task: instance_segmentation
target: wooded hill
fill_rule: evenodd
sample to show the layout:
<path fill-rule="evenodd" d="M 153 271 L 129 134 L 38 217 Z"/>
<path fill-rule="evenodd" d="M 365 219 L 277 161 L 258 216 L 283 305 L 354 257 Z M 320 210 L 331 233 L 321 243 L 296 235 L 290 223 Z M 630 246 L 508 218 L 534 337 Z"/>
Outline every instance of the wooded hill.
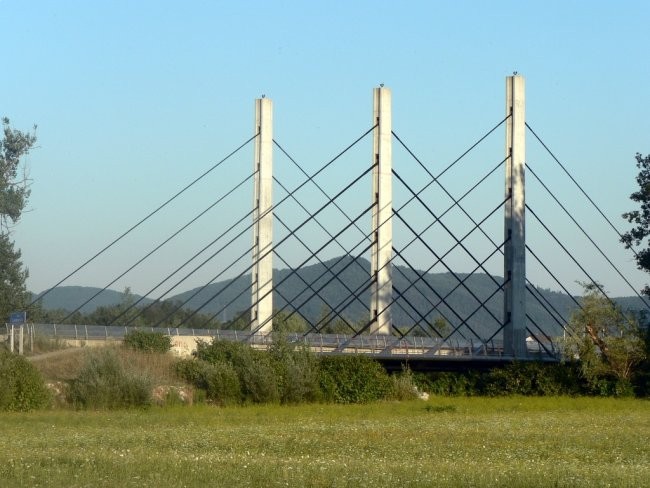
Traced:
<path fill-rule="evenodd" d="M 417 272 L 396 265 L 393 270 L 394 296 L 395 302 L 392 307 L 393 323 L 400 327 L 408 327 L 419 321 L 432 323 L 441 316 L 454 328 L 469 316 L 466 324 L 483 337 L 488 337 L 498 329 L 502 315 L 503 293 L 496 290 L 504 279 L 500 277 L 491 278 L 484 274 L 458 275 L 465 285 L 459 285 L 458 280 L 449 273 L 424 274 L 419 281 Z M 367 260 L 344 256 L 326 262 L 303 267 L 294 273 L 287 269 L 274 270 L 274 308 L 292 311 L 296 307 L 300 315 L 313 324 L 317 322 L 332 309 L 339 310 L 342 317 L 352 323 L 366 323 L 369 315 L 368 307 L 370 292 L 368 285 L 370 265 Z M 192 310 L 199 308 L 202 314 L 215 317 L 221 323 L 228 322 L 250 307 L 250 274 L 235 280 L 226 280 L 209 285 L 203 290 L 195 289 L 170 297 L 171 301 L 186 302 L 185 307 Z M 534 299 L 531 293 L 527 293 L 527 313 L 531 320 L 528 326 L 537 333 L 536 325 L 549 335 L 561 335 L 560 320 L 556 320 L 548 313 L 558 314 L 566 319 L 576 307 L 574 300 L 566 294 L 540 289 L 541 299 Z M 59 287 L 43 298 L 43 308 L 73 310 L 98 290 L 85 287 Z M 86 313 L 98 307 L 118 304 L 123 297 L 122 293 L 106 290 L 81 310 Z M 624 309 L 640 310 L 644 307 L 637 297 L 624 297 L 617 299 Z M 462 327 L 465 336 L 470 337 L 471 333 Z M 479 304 L 487 299 L 484 308 Z M 447 297 L 442 303 L 441 297 Z"/>

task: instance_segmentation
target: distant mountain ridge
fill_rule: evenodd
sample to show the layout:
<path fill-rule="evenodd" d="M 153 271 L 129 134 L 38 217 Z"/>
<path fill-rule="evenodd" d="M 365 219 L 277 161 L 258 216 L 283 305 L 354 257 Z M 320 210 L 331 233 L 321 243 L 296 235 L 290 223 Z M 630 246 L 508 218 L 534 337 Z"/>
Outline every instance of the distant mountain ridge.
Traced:
<path fill-rule="evenodd" d="M 38 294 L 36 297 L 41 299 L 42 307 L 47 310 L 55 310 L 59 309 L 69 311 L 75 310 L 85 302 L 89 302 L 82 306 L 80 310 L 83 314 L 91 313 L 101 306 L 112 306 L 121 303 L 125 293 L 109 289 L 103 290 L 101 288 L 78 286 L 61 286 L 53 289 L 45 294 L 45 291 Z M 132 294 L 134 301 L 140 299 L 142 296 Z M 149 303 L 153 300 L 144 298 L 143 303 Z M 98 295 L 91 299 L 96 294 Z"/>
<path fill-rule="evenodd" d="M 491 277 L 485 274 L 456 274 L 465 284 L 461 285 L 451 273 L 427 274 L 396 265 L 393 269 L 394 303 L 392 307 L 393 323 L 399 326 L 409 326 L 423 318 L 432 323 L 440 315 L 453 327 L 466 320 L 465 335 L 472 335 L 470 329 L 483 337 L 490 337 L 499 327 L 503 306 L 503 292 L 495 292 L 503 281 L 503 277 Z M 306 266 L 294 272 L 288 269 L 274 270 L 274 308 L 290 310 L 297 308 L 299 314 L 312 323 L 317 322 L 330 307 L 339 310 L 342 317 L 352 322 L 367 320 L 370 295 L 368 283 L 371 264 L 365 259 L 342 256 L 325 262 Z M 173 296 L 168 299 L 185 303 L 184 307 L 193 310 L 199 308 L 202 313 L 212 315 L 224 323 L 250 308 L 251 275 L 246 275 L 234 280 L 227 280 L 208 285 L 204 289 L 196 288 Z M 548 334 L 557 335 L 561 333 L 560 318 L 554 319 L 550 314 L 567 319 L 576 306 L 572 298 L 562 293 L 546 290 L 537 290 L 538 300 L 527 294 L 527 313 L 530 318 L 529 327 L 536 333 L 538 327 Z M 43 308 L 73 310 L 99 290 L 95 288 L 67 286 L 54 289 L 43 299 Z M 81 309 L 86 314 L 98 307 L 119 304 L 124 294 L 111 290 L 105 290 Z M 644 309 L 639 297 L 623 297 L 616 299 L 624 309 Z M 484 307 L 478 302 L 486 301 Z"/>

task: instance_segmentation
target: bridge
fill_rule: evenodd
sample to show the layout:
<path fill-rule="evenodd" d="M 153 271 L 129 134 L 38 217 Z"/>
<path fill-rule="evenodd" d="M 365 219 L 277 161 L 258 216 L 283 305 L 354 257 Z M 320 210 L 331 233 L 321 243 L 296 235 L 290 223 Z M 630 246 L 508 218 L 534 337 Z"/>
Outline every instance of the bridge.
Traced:
<path fill-rule="evenodd" d="M 387 370 L 401 371 L 404 364 L 408 364 L 410 369 L 415 371 L 438 370 L 454 370 L 471 361 L 473 368 L 491 367 L 499 363 L 514 361 L 512 357 L 505 355 L 502 341 L 493 340 L 486 344 L 479 341 L 456 339 L 446 339 L 417 336 L 399 337 L 379 334 L 354 336 L 345 334 L 297 333 L 285 333 L 282 339 L 319 355 L 363 354 L 383 363 Z M 121 343 L 128 333 L 138 330 L 165 334 L 171 338 L 172 353 L 180 357 L 189 357 L 196 350 L 198 341 L 209 342 L 216 340 L 246 343 L 257 349 L 267 350 L 272 346 L 274 337 L 270 334 L 254 334 L 249 331 L 177 328 L 153 328 L 67 324 L 28 324 L 22 331 L 20 346 L 20 355 L 25 348 L 32 349 L 35 336 L 48 337 L 70 347 L 97 347 Z M 553 344 L 547 344 L 554 354 L 550 354 L 529 337 L 527 341 L 527 359 L 542 361 L 555 361 L 561 352 L 553 350 Z M 11 326 L 6 326 L 6 339 L 11 336 Z"/>
<path fill-rule="evenodd" d="M 170 262 L 170 272 L 112 322 L 116 331 L 124 331 L 149 307 L 163 300 L 196 273 L 212 270 L 203 284 L 175 305 L 175 309 L 192 308 L 191 315 L 210 308 L 211 320 L 224 315 L 242 296 L 250 296 L 248 307 L 237 315 L 242 331 L 223 331 L 207 325 L 197 336 L 247 341 L 258 347 L 267 347 L 279 318 L 301 317 L 309 329 L 289 337 L 321 354 L 358 352 L 384 359 L 418 358 L 427 361 L 475 361 L 556 360 L 559 356 L 558 336 L 571 332 L 566 317 L 527 276 L 527 261 L 544 270 L 575 308 L 582 306 L 526 237 L 528 217 L 532 217 L 537 229 L 576 267 L 583 280 L 605 290 L 526 199 L 526 173 L 533 176 L 539 187 L 595 248 L 607 265 L 649 309 L 647 302 L 577 220 L 567 206 L 534 171 L 527 157 L 527 136 L 560 168 L 619 238 L 621 234 L 526 120 L 525 78 L 515 74 L 506 78 L 505 112 L 490 129 L 436 175 L 392 125 L 392 90 L 382 86 L 374 89 L 371 125 L 335 155 L 310 174 L 273 134 L 273 101 L 265 97 L 255 100 L 255 120 L 252 136 L 54 285 L 46 294 L 85 268 L 212 173 L 221 170 L 219 197 L 129 266 L 104 287 L 104 291 L 153 256 L 209 212 L 218 209 L 221 213 L 216 225 L 212 220 L 209 242 L 179 265 Z M 224 165 L 251 145 L 253 150 L 252 170 L 232 183 L 237 171 Z M 473 157 L 480 163 L 470 173 L 477 176 L 469 181 L 444 181 L 454 168 Z M 151 326 L 175 336 L 189 335 L 180 323 L 170 327 L 171 314 Z M 233 205 L 232 195 L 252 186 L 252 206 Z M 444 272 L 454 284 L 443 289 L 434 284 L 429 273 Z M 505 143 L 499 155 L 494 155 L 490 136 L 503 130 Z M 315 303 L 325 305 L 327 312 L 316 321 L 305 311 Z M 328 326 L 335 320 L 347 333 L 327 334 Z M 506 178 L 497 192 L 491 186 L 500 169 Z M 359 322 L 350 318 L 349 309 L 361 310 L 365 319 Z M 69 313 L 64 323 L 96 297 L 100 291 Z M 316 264 L 320 274 L 307 277 L 301 270 Z M 334 285 L 345 292 L 343 297 L 332 298 L 329 288 Z M 473 283 L 479 275 L 490 287 L 477 290 Z M 456 302 L 460 295 L 470 309 L 461 313 Z M 462 261 L 471 272 L 455 272 L 455 263 Z M 363 157 L 357 153 L 364 144 L 372 144 Z M 352 268 L 364 279 L 349 279 Z M 209 286 L 227 278 L 215 292 Z M 282 276 L 274 276 L 274 266 L 283 268 Z M 369 260 L 369 270 L 360 265 L 360 258 Z M 84 340 L 92 340 L 85 325 Z M 403 166 L 395 165 L 396 153 Z M 240 284 L 250 274 L 247 286 Z M 279 157 L 283 164 L 277 172 Z"/>

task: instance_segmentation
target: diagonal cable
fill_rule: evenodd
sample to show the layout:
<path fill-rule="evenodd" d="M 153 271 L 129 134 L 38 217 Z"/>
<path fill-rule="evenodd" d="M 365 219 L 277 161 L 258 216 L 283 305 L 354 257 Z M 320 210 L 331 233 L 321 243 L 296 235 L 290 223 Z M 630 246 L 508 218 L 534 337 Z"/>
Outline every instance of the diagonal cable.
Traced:
<path fill-rule="evenodd" d="M 623 238 L 622 234 L 618 230 L 611 221 L 591 198 L 562 163 L 559 160 L 555 155 L 542 140 L 527 122 L 526 126 L 542 146 L 561 168 L 578 188 L 580 191 L 621 239 Z M 635 255 L 637 254 L 634 249 L 630 248 Z"/>
<path fill-rule="evenodd" d="M 567 323 L 563 316 L 557 311 L 540 292 L 527 284 L 526 289 L 531 296 L 541 305 L 547 313 L 562 329 L 566 331 L 566 327 L 565 326 Z M 552 307 L 553 313 L 548 309 Z M 542 302 L 541 296 L 544 300 Z M 560 319 L 557 319 L 559 315 Z"/>
<path fill-rule="evenodd" d="M 512 116 L 509 114 L 496 125 L 480 138 L 473 144 L 455 160 L 450 164 L 441 172 L 435 177 L 435 180 L 439 178 L 454 166 L 482 142 L 497 129 Z"/>
<path fill-rule="evenodd" d="M 252 174 L 245 178 L 210 205 L 165 239 L 115 278 L 103 288 L 94 294 L 61 320 L 64 322 L 104 291 L 147 259 L 194 223 L 242 186 L 247 181 L 252 177 Z"/>
<path fill-rule="evenodd" d="M 439 218 L 438 222 L 443 228 L 469 256 L 477 265 L 479 262 L 476 258 L 456 236 Z M 418 240 L 437 257 L 436 253 L 406 221 L 406 220 L 402 218 L 398 212 L 394 213 L 409 229 L 414 235 L 418 236 Z M 434 214 L 422 200 L 419 196 L 415 196 L 418 201 L 434 219 L 438 217 Z M 397 172 L 393 170 L 393 173 L 408 190 L 412 193 L 414 193 L 408 184 L 401 178 Z M 488 270 L 483 267 L 481 268 L 488 277 L 498 286 L 501 286 Z M 451 271 L 443 261 L 443 265 Z M 454 272 L 451 273 L 458 279 Z"/>
<path fill-rule="evenodd" d="M 295 228 L 292 232 L 274 245 L 279 246 L 285 241 L 290 238 L 298 231 L 325 209 L 335 199 L 336 199 L 350 188 L 373 169 L 372 165 L 360 175 L 327 202 L 319 208 L 316 212 L 312 214 Z M 372 204 L 362 211 L 355 221 L 365 214 L 375 204 Z M 215 295 L 193 312 L 196 313 L 217 296 Z M 253 262 L 249 267 L 244 270 L 237 278 L 241 277 L 254 266 Z M 263 255 L 258 258 L 260 260 L 274 251 L 271 249 L 266 251 Z M 339 233 L 339 235 L 349 228 L 352 224 L 347 224 Z M 271 290 L 257 300 L 261 300 L 273 291 Z M 328 242 L 316 252 L 319 252 L 330 243 Z M 292 275 L 291 272 L 285 279 Z M 220 291 L 220 293 L 225 290 L 225 288 Z M 309 256 L 308 260 L 312 258 Z"/>
<path fill-rule="evenodd" d="M 545 270 L 562 289 L 573 302 L 582 310 L 582 306 L 579 302 L 566 288 L 544 263 L 532 250 L 527 244 L 526 249 L 536 260 Z"/>
<path fill-rule="evenodd" d="M 374 125 L 333 157 L 318 170 L 297 186 L 291 193 L 296 192 L 303 187 L 341 157 L 373 131 L 376 125 Z M 286 196 L 266 211 L 271 212 L 288 199 L 289 195 Z M 165 320 L 179 309 L 183 307 L 187 302 L 187 300 L 169 315 L 164 318 L 163 321 Z M 197 293 L 201 291 L 211 284 L 216 277 L 213 280 L 205 284 Z M 250 224 L 243 232 L 253 227 L 256 222 L 256 220 Z M 196 295 L 194 294 L 190 299 Z M 248 268 L 251 269 L 252 265 Z M 262 216 L 257 217 L 261 218 Z"/>
<path fill-rule="evenodd" d="M 214 245 L 238 225 L 250 216 L 254 212 L 251 210 L 218 236 L 170 273 L 160 282 L 148 291 L 111 321 L 108 325 L 112 325 L 120 319 L 124 315 L 134 308 L 140 303 L 194 260 L 208 249 Z M 128 325 L 139 316 L 143 314 L 162 299 L 215 257 L 223 250 L 223 248 L 211 255 L 174 285 L 156 299 L 144 307 L 140 308 L 138 314 L 130 321 L 125 325 Z"/>
<path fill-rule="evenodd" d="M 594 285 L 607 299 L 613 306 L 614 303 L 607 295 L 600 284 L 595 280 L 592 277 L 585 269 L 577 260 L 570 251 L 566 248 L 549 228 L 531 208 L 526 203 L 526 208 L 536 219 L 559 246 L 588 278 Z"/>
<path fill-rule="evenodd" d="M 440 299 L 427 313 L 431 313 L 432 311 L 437 309 L 440 305 L 442 303 L 452 310 L 452 311 L 461 321 L 460 326 L 467 322 L 468 318 L 463 319 L 459 316 L 455 312 L 451 306 L 447 304 L 446 300 L 466 281 L 481 267 L 477 266 L 476 268 L 469 273 L 458 283 L 442 297 Z M 488 261 L 504 246 L 505 242 L 501 246 L 490 253 L 482 262 L 483 265 Z M 452 325 L 451 321 L 445 317 L 445 318 L 450 325 Z M 467 339 L 460 331 L 459 332 L 464 339 Z M 481 308 L 479 305 L 479 309 Z"/>
<path fill-rule="evenodd" d="M 312 283 L 309 283 L 303 278 L 298 269 L 295 269 L 289 265 L 289 264 L 276 250 L 274 253 L 284 264 L 288 270 L 300 279 L 306 286 L 310 290 L 315 292 L 318 297 L 326 303 L 328 302 L 313 288 Z M 350 329 L 354 330 L 354 327 L 349 323 L 347 319 L 338 312 L 337 311 L 333 311 L 336 316 L 344 322 Z M 291 302 L 285 298 L 279 291 L 278 286 L 274 291 L 280 295 L 285 301 L 287 305 Z M 298 313 L 304 319 L 307 324 L 309 324 L 309 322 L 299 309 L 296 309 L 296 313 Z M 304 289 L 299 293 L 301 294 L 306 290 Z"/>
<path fill-rule="evenodd" d="M 480 335 L 475 332 L 472 327 L 466 324 L 467 319 L 463 319 L 446 301 L 449 295 L 442 297 L 425 279 L 421 278 L 421 281 L 439 298 L 438 307 L 442 302 L 461 322 L 461 324 L 465 324 L 470 331 L 480 340 L 483 341 Z M 468 287 L 464 285 L 464 281 L 454 275 L 457 279 L 460 285 L 465 287 L 467 290 L 479 304 L 479 309 L 482 304 L 481 300 L 473 294 L 473 293 Z M 413 270 L 418 274 L 421 274 L 413 269 L 414 268 L 399 251 L 394 249 L 397 255 Z M 444 262 L 440 261 L 436 255 L 436 257 L 444 266 Z M 501 322 L 495 318 L 499 324 Z M 454 274 L 451 270 L 450 273 Z"/>
<path fill-rule="evenodd" d="M 406 221 L 406 220 L 401 217 L 399 213 L 395 212 L 394 213 L 399 219 L 414 235 L 418 235 L 418 239 L 433 255 L 437 259 L 441 261 L 440 262 L 452 275 L 458 282 L 462 281 L 458 276 L 444 261 L 445 260 L 440 260 L 439 256 L 431 247 L 429 244 L 424 241 Z M 463 286 L 478 303 L 482 302 L 469 287 L 463 284 Z M 495 317 L 493 313 L 486 308 L 486 310 L 498 324 L 502 322 Z M 480 265 L 485 272 L 485 269 L 479 261 L 475 259 L 476 263 Z M 502 286 L 497 281 L 493 279 L 493 281 L 497 284 L 498 288 Z"/>
<path fill-rule="evenodd" d="M 408 291 L 412 287 L 416 285 L 419 280 L 423 281 L 426 286 L 427 282 L 424 278 L 435 266 L 443 261 L 458 245 L 458 242 L 448 250 L 424 271 L 420 272 L 411 267 L 412 270 L 419 276 L 418 280 L 411 282 L 404 292 Z M 490 212 L 478 223 L 463 236 L 461 240 L 465 239 L 470 235 L 481 225 L 486 221 L 498 210 L 504 205 L 507 199 L 502 202 Z M 409 245 L 418 240 L 419 236 L 416 234 L 412 241 L 400 251 L 394 248 L 393 249 L 394 252 L 399 255 Z M 444 297 L 446 299 L 454 291 L 465 282 L 469 275 L 462 280 Z M 502 246 L 494 250 L 483 262 L 484 263 L 492 257 Z M 454 309 L 444 302 L 446 306 L 455 314 Z M 392 305 L 395 301 L 394 297 L 387 305 Z M 440 301 L 435 305 L 434 309 L 438 307 L 442 301 Z M 478 267 L 471 273 L 473 273 L 480 267 Z M 456 314 L 461 321 L 461 317 Z M 436 294 L 435 289 L 432 293 Z"/>
<path fill-rule="evenodd" d="M 314 257 L 316 258 L 323 267 L 328 268 L 328 267 L 320 258 L 317 254 L 313 253 L 307 244 L 296 234 L 294 234 L 294 238 Z M 328 303 L 327 302 L 318 291 L 315 291 L 312 286 L 315 281 L 309 284 L 296 269 L 296 275 L 310 290 L 315 292 L 317 297 L 321 299 L 323 302 Z M 274 251 L 275 255 L 279 257 L 285 264 L 289 270 L 293 272 L 294 270 L 278 252 L 276 247 Z M 275 219 L 288 231 L 290 231 L 289 227 L 279 216 L 275 215 Z M 337 281 L 344 286 L 348 293 L 352 293 L 352 290 L 339 278 L 337 273 L 336 275 Z M 369 308 L 365 302 L 358 300 L 363 306 L 369 310 Z M 330 234 L 332 239 L 330 242 L 337 242 L 339 241 Z M 343 320 L 346 321 L 339 313 L 335 311 L 336 315 Z M 306 289 L 303 288 L 298 295 L 303 293 Z M 327 270 L 331 272 L 331 268 Z"/>
<path fill-rule="evenodd" d="M 528 163 L 527 168 L 531 173 L 564 212 L 572 221 L 591 243 L 601 255 L 624 281 L 628 286 L 644 304 L 648 309 L 650 306 L 621 272 L 618 268 L 607 256 L 586 231 L 576 220 L 573 216 L 551 191 L 541 179 L 532 169 Z"/>
<path fill-rule="evenodd" d="M 434 176 L 431 172 L 399 137 L 395 132 L 391 132 L 396 139 L 412 157 L 425 171 L 432 179 L 454 203 L 465 216 L 476 226 L 476 221 L 442 184 L 440 182 L 438 177 Z M 479 230 L 488 240 L 494 247 L 498 247 L 496 243 L 481 227 Z"/>
<path fill-rule="evenodd" d="M 152 211 L 139 221 L 116 238 L 90 258 L 83 263 L 70 273 L 31 302 L 28 307 L 30 307 L 68 279 L 84 268 L 102 254 L 138 227 L 169 204 L 194 185 L 233 156 L 252 141 L 259 136 L 259 132 L 247 140 L 226 156 L 167 200 Z"/>
<path fill-rule="evenodd" d="M 405 334 L 396 329 L 402 338 L 409 334 L 416 326 L 420 327 L 424 332 L 429 332 L 420 325 L 423 320 L 438 336 L 442 337 L 442 334 L 427 320 L 426 316 L 433 311 L 437 309 L 436 308 L 428 297 L 419 287 L 415 286 L 414 288 L 419 294 L 431 307 L 428 313 L 422 314 L 417 307 L 415 307 L 405 295 L 410 286 L 402 293 L 394 284 L 393 287 L 394 291 L 398 294 L 397 301 L 394 303 L 401 308 L 408 315 L 410 319 L 414 321 L 414 325 L 409 328 Z M 420 316 L 420 320 L 415 320 L 411 314 L 407 312 L 405 308 L 400 303 L 398 298 L 403 298 L 411 308 Z M 400 266 L 395 265 L 393 269 L 399 272 L 402 277 L 410 284 L 411 280 L 407 276 Z M 448 322 L 450 321 L 445 314 L 440 311 L 438 311 L 441 317 Z M 420 278 L 416 270 L 410 270 L 413 272 Z"/>
<path fill-rule="evenodd" d="M 314 217 L 310 217 L 301 224 L 288 235 L 280 241 L 277 245 L 279 245 L 287 239 L 291 237 L 293 233 L 297 232 L 297 231 Z M 375 206 L 374 202 L 361 212 L 354 220 L 354 222 L 358 221 L 362 217 L 370 210 Z M 290 278 L 294 273 L 290 271 L 284 278 L 274 285 L 276 287 L 280 286 L 283 282 Z M 340 235 L 349 229 L 353 225 L 350 223 L 343 227 L 336 235 Z M 251 335 L 253 335 L 259 331 L 267 322 L 267 320 L 259 325 L 254 331 L 251 331 Z M 314 254 L 319 253 L 331 243 L 328 242 L 312 253 Z M 301 267 L 310 260 L 313 256 L 309 256 L 306 260 L 301 263 L 297 268 L 299 269 Z M 264 298 L 270 293 L 274 290 L 270 290 L 257 300 L 261 300 Z M 327 203 L 313 215 L 317 214 L 329 205 L 329 203 Z M 270 316 L 268 320 L 272 320 L 279 311 Z M 212 298 L 198 309 L 203 308 Z M 365 176 L 369 170 L 366 170 L 362 176 Z M 272 251 L 267 251 L 265 255 L 274 251 L 270 250 Z M 243 313 L 245 313 L 253 307 L 249 307 L 249 309 Z M 372 165 L 371 167 L 368 169 L 372 169 Z M 292 315 L 290 313 L 289 317 Z"/>
<path fill-rule="evenodd" d="M 480 222 L 461 239 L 464 239 L 468 236 L 479 226 L 483 223 L 497 211 L 505 202 L 505 201 L 500 204 L 493 210 Z M 358 287 L 353 297 L 353 301 L 355 299 L 368 288 L 369 288 L 372 283 L 370 279 L 362 290 L 363 284 Z M 355 262 L 358 257 L 359 257 L 371 247 L 373 243 L 371 243 L 355 258 Z M 442 259 L 458 245 L 457 244 L 449 250 L 448 250 L 446 254 L 442 256 Z M 439 260 L 428 268 L 426 272 L 430 271 L 440 260 Z M 301 306 L 308 301 L 313 297 L 313 295 L 309 297 L 301 304 L 298 306 Z M 334 278 L 332 277 L 330 280 L 322 285 L 323 287 L 330 283 Z M 380 227 L 385 224 L 389 219 L 379 224 L 379 228 Z M 337 307 L 345 302 L 347 298 L 335 306 Z M 365 236 L 360 242 L 360 243 L 354 246 L 356 248 L 359 244 L 365 240 Z M 416 283 L 410 283 L 409 288 L 413 286 Z M 418 238 L 416 237 L 410 242 L 414 242 Z M 401 208 L 402 208 L 410 202 L 406 202 Z M 395 299 L 393 298 L 390 304 L 394 303 Z M 494 169 L 490 171 L 490 175 L 494 170 Z M 416 197 L 411 197 L 411 200 L 415 198 Z M 504 162 L 502 161 L 499 166 Z M 450 208 L 453 208 L 453 204 Z M 351 263 L 348 263 L 347 267 Z M 289 313 L 289 318 L 291 315 Z"/>
<path fill-rule="evenodd" d="M 318 219 L 314 218 L 314 222 L 328 235 L 332 242 L 337 244 L 345 254 L 349 254 L 349 251 L 342 245 L 338 239 L 334 237 L 331 233 Z M 311 214 L 305 206 L 296 198 L 294 194 L 289 192 L 281 182 L 274 177 L 273 178 L 280 187 L 291 196 L 294 201 L 309 215 Z M 303 240 L 296 235 L 293 235 L 307 251 L 311 252 L 311 250 Z M 288 232 L 290 229 L 276 214 L 275 219 L 276 217 Z M 351 291 L 345 282 L 339 279 L 339 283 L 345 287 L 347 291 L 351 293 Z M 313 256 L 317 259 L 320 264 L 325 266 L 325 264 L 317 255 Z M 370 274 L 360 265 L 359 266 L 366 274 Z M 345 212 L 344 214 L 350 222 L 352 221 Z M 360 301 L 365 306 L 369 309 L 364 302 Z M 324 195 L 329 198 L 327 194 Z M 359 227 L 355 224 L 357 228 Z"/>
<path fill-rule="evenodd" d="M 277 141 L 273 140 L 274 143 L 287 158 L 306 176 L 308 176 L 300 164 L 298 164 L 295 160 Z M 343 216 L 349 221 L 351 221 L 349 215 L 335 202 L 333 202 L 333 206 L 338 209 Z M 318 183 L 317 181 L 313 180 L 311 182 L 327 199 L 329 196 Z M 366 233 L 357 225 L 353 226 L 363 235 Z"/>
<path fill-rule="evenodd" d="M 393 134 L 398 141 L 404 148 L 415 160 L 429 175 L 433 181 L 436 181 L 446 194 L 456 203 L 456 201 L 451 194 L 447 191 L 445 187 L 438 182 L 437 178 L 432 174 L 421 161 L 405 143 L 400 139 L 398 135 L 393 132 Z M 462 206 L 458 205 L 459 209 L 475 224 L 475 222 L 472 217 L 468 214 Z M 480 229 L 481 233 L 496 247 L 496 244 L 487 233 Z M 556 320 L 546 307 L 544 307 L 552 318 Z M 536 178 L 538 176 L 533 173 Z M 423 231 L 424 233 L 428 228 Z M 472 190 L 476 188 L 476 185 Z"/>

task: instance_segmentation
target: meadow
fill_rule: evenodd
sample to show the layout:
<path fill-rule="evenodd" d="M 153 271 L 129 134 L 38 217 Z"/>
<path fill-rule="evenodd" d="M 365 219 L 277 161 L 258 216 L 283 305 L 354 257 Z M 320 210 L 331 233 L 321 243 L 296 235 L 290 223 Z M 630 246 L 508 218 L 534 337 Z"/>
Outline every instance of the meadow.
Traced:
<path fill-rule="evenodd" d="M 121 411 L 87 411 L 58 410 L 0 414 L 3 454 L 0 464 L 0 486 L 59 487 L 167 486 L 266 487 L 280 486 L 313 487 L 546 486 L 650 486 L 650 404 L 648 400 L 600 398 L 535 398 L 513 397 L 493 398 L 435 397 L 427 401 L 381 402 L 363 405 L 333 405 L 317 404 L 294 406 L 268 405 L 220 408 L 206 405 L 162 407 Z"/>

